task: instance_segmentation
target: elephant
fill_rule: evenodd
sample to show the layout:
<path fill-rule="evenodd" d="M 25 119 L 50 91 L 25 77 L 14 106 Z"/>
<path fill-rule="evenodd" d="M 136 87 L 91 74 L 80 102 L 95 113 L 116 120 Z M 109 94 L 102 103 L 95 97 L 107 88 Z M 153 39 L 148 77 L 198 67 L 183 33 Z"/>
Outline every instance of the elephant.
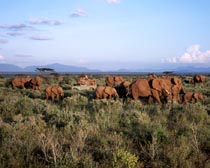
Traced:
<path fill-rule="evenodd" d="M 105 80 L 106 86 L 118 86 L 122 83 L 121 82 L 125 81 L 124 80 L 122 76 L 108 76 L 108 78 L 107 76 Z"/>
<path fill-rule="evenodd" d="M 106 99 L 104 98 L 111 99 L 113 96 L 116 100 L 117 96 L 118 98 L 119 96 L 115 88 L 108 86 L 97 86 L 96 91 L 96 99 Z"/>
<path fill-rule="evenodd" d="M 171 91 L 172 89 L 172 100 L 174 100 L 178 102 L 178 103 L 182 103 L 181 102 L 180 94 L 184 94 L 184 91 L 182 87 L 181 89 L 179 85 L 173 85 Z"/>
<path fill-rule="evenodd" d="M 182 86 L 182 80 L 180 78 L 176 77 L 173 77 L 172 76 L 171 81 L 173 85 L 177 85 Z"/>
<path fill-rule="evenodd" d="M 183 104 L 187 104 L 189 102 L 195 103 L 196 102 L 199 100 L 202 100 L 203 102 L 204 98 L 204 97 L 202 93 L 194 92 L 186 92 L 183 97 Z"/>
<path fill-rule="evenodd" d="M 37 76 L 33 78 L 30 80 L 31 85 L 33 90 L 40 90 L 41 85 L 43 80 L 41 77 Z"/>
<path fill-rule="evenodd" d="M 171 100 L 172 100 L 172 86 L 173 86 L 170 79 L 168 78 L 154 78 L 156 79 L 149 80 L 149 85 L 152 90 L 152 93 L 155 97 L 157 102 L 160 103 L 160 101 L 158 97 L 159 96 L 157 95 L 162 96 L 166 99 L 167 102 Z"/>
<path fill-rule="evenodd" d="M 181 103 L 181 101 L 180 94 L 184 94 L 184 90 L 182 86 L 182 80 L 180 78 L 176 77 L 172 77 L 171 80 L 172 85 L 173 85 L 171 89 L 172 89 L 172 99 L 180 103 Z"/>
<path fill-rule="evenodd" d="M 54 101 L 56 97 L 59 101 L 60 97 L 63 98 L 64 96 L 64 92 L 62 87 L 57 85 L 58 86 L 48 86 L 45 90 L 46 97 L 46 101 L 48 101 L 48 99 L 50 96 L 53 102 L 54 102 Z"/>
<path fill-rule="evenodd" d="M 202 75 L 194 75 L 192 79 L 191 83 L 195 85 L 197 83 L 204 83 L 206 80 L 206 76 Z"/>
<path fill-rule="evenodd" d="M 94 79 L 90 79 L 87 81 L 87 85 L 91 86 L 92 85 L 96 85 L 96 80 Z"/>
<path fill-rule="evenodd" d="M 96 80 L 94 79 L 89 79 L 87 76 L 87 75 L 84 77 L 79 78 L 79 80 L 77 82 L 78 85 L 88 85 L 88 86 L 92 85 L 96 85 Z"/>
<path fill-rule="evenodd" d="M 155 73 L 152 73 L 148 74 L 148 79 L 153 79 L 157 78 L 157 75 L 153 74 Z"/>
<path fill-rule="evenodd" d="M 129 91 L 127 95 L 132 97 L 134 100 L 138 100 L 140 98 L 146 98 L 144 97 L 148 98 L 148 103 L 151 103 L 151 100 L 155 99 L 155 100 L 158 104 L 161 103 L 160 98 L 159 92 L 158 92 L 154 89 L 150 87 L 149 80 L 143 79 L 139 79 L 137 80 L 132 82 L 129 87 Z"/>
<path fill-rule="evenodd" d="M 29 76 L 25 76 L 27 77 L 15 78 L 13 79 L 10 84 L 13 86 L 11 87 L 19 87 L 24 89 L 26 87 L 24 86 L 26 82 L 30 81 L 31 77 Z"/>
<path fill-rule="evenodd" d="M 123 81 L 122 83 L 121 81 L 121 84 L 115 87 L 116 90 L 120 98 L 126 98 L 127 94 L 129 91 L 129 87 L 131 83 L 132 82 L 127 81 Z"/>

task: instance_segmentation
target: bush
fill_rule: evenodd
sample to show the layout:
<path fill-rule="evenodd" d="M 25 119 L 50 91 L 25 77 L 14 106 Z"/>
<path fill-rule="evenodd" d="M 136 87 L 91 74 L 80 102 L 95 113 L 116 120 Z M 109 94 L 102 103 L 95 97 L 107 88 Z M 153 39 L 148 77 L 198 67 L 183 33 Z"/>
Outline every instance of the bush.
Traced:
<path fill-rule="evenodd" d="M 129 152 L 125 150 L 121 149 L 117 150 L 113 155 L 113 159 L 112 164 L 114 168 L 120 168 L 124 167 L 133 168 L 137 165 L 138 157 L 136 155 L 132 154 Z"/>

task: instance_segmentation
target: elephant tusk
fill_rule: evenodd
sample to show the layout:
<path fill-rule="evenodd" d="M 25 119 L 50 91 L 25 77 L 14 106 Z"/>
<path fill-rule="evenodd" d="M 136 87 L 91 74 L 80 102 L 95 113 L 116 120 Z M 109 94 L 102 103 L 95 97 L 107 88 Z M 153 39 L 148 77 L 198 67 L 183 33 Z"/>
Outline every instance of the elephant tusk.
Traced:
<path fill-rule="evenodd" d="M 166 89 L 165 90 L 167 94 L 169 94 L 171 93 Z"/>

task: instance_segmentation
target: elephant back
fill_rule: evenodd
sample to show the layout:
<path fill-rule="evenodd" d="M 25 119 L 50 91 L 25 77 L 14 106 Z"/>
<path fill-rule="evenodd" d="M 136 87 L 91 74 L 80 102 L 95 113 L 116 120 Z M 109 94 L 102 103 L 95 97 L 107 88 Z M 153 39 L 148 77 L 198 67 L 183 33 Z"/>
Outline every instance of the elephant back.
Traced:
<path fill-rule="evenodd" d="M 43 80 L 41 77 L 37 76 L 31 79 L 31 83 L 35 85 L 41 85 Z"/>
<path fill-rule="evenodd" d="M 151 89 L 149 85 L 149 81 L 145 79 L 139 79 L 133 82 L 132 83 L 130 86 L 131 91 L 133 98 L 134 96 L 135 95 L 139 95 L 137 96 L 143 97 L 150 96 L 151 94 Z"/>

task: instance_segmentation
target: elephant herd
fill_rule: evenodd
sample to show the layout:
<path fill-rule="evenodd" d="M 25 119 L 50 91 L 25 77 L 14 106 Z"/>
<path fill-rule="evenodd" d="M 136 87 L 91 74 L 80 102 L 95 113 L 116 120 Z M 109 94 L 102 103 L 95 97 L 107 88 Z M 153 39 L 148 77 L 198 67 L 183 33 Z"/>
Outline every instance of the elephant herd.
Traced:
<path fill-rule="evenodd" d="M 105 85 L 97 85 L 95 91 L 95 99 L 102 99 L 123 98 L 123 100 L 129 99 L 140 100 L 146 100 L 149 104 L 154 102 L 159 104 L 163 103 L 167 103 L 171 101 L 176 101 L 176 102 L 185 104 L 189 102 L 195 102 L 199 100 L 204 100 L 204 96 L 200 93 L 194 92 L 188 92 L 184 91 L 182 81 L 181 79 L 175 76 L 163 76 L 157 77 L 159 76 L 153 74 L 149 74 L 147 79 L 137 79 L 131 82 L 126 80 L 121 76 L 106 76 L 105 81 Z M 30 88 L 34 90 L 41 90 L 40 88 L 42 84 L 43 79 L 38 76 L 32 78 L 29 76 L 23 77 L 15 78 L 9 83 L 14 87 L 26 88 Z M 56 98 L 59 99 L 64 97 L 64 91 L 62 87 L 58 85 L 54 86 L 47 86 L 45 89 L 45 96 L 47 101 L 50 97 L 53 102 Z M 82 85 L 96 85 L 96 79 L 89 79 L 87 75 L 77 80 L 77 84 Z M 204 75 L 195 75 L 192 79 L 191 83 L 195 84 L 196 83 L 200 83 L 206 80 Z"/>
<path fill-rule="evenodd" d="M 37 76 L 33 78 L 29 77 L 31 76 L 28 76 L 24 77 L 15 78 L 9 83 L 13 86 L 12 87 L 29 88 L 32 88 L 34 90 L 40 90 L 40 87 L 42 83 L 42 78 L 38 76 Z"/>
<path fill-rule="evenodd" d="M 34 90 L 41 90 L 41 87 L 43 79 L 41 77 L 37 76 L 33 78 L 29 77 L 31 76 L 28 76 L 24 77 L 14 78 L 10 83 L 11 86 L 12 84 L 12 87 L 18 87 L 23 89 L 26 88 Z M 47 100 L 50 98 L 51 98 L 54 102 L 55 98 L 59 99 L 63 97 L 64 97 L 64 92 L 62 87 L 57 85 L 55 86 L 47 86 L 45 90 L 46 101 Z"/>
<path fill-rule="evenodd" d="M 96 98 L 99 99 L 117 97 L 123 98 L 124 100 L 127 98 L 131 98 L 135 100 L 139 100 L 146 99 L 148 103 L 150 103 L 155 102 L 159 104 L 165 102 L 167 103 L 171 101 L 176 101 L 176 102 L 185 104 L 189 102 L 195 102 L 199 100 L 204 100 L 204 96 L 200 93 L 194 92 L 188 92 L 184 91 L 182 81 L 180 78 L 176 77 L 165 76 L 159 77 L 153 74 L 149 74 L 148 78 L 146 79 L 138 79 L 131 82 L 124 80 L 123 77 L 119 76 L 110 76 L 105 79 L 106 86 L 98 86 L 96 89 Z M 201 75 L 195 75 L 193 78 L 191 83 L 196 83 L 205 82 L 205 76 Z"/>

